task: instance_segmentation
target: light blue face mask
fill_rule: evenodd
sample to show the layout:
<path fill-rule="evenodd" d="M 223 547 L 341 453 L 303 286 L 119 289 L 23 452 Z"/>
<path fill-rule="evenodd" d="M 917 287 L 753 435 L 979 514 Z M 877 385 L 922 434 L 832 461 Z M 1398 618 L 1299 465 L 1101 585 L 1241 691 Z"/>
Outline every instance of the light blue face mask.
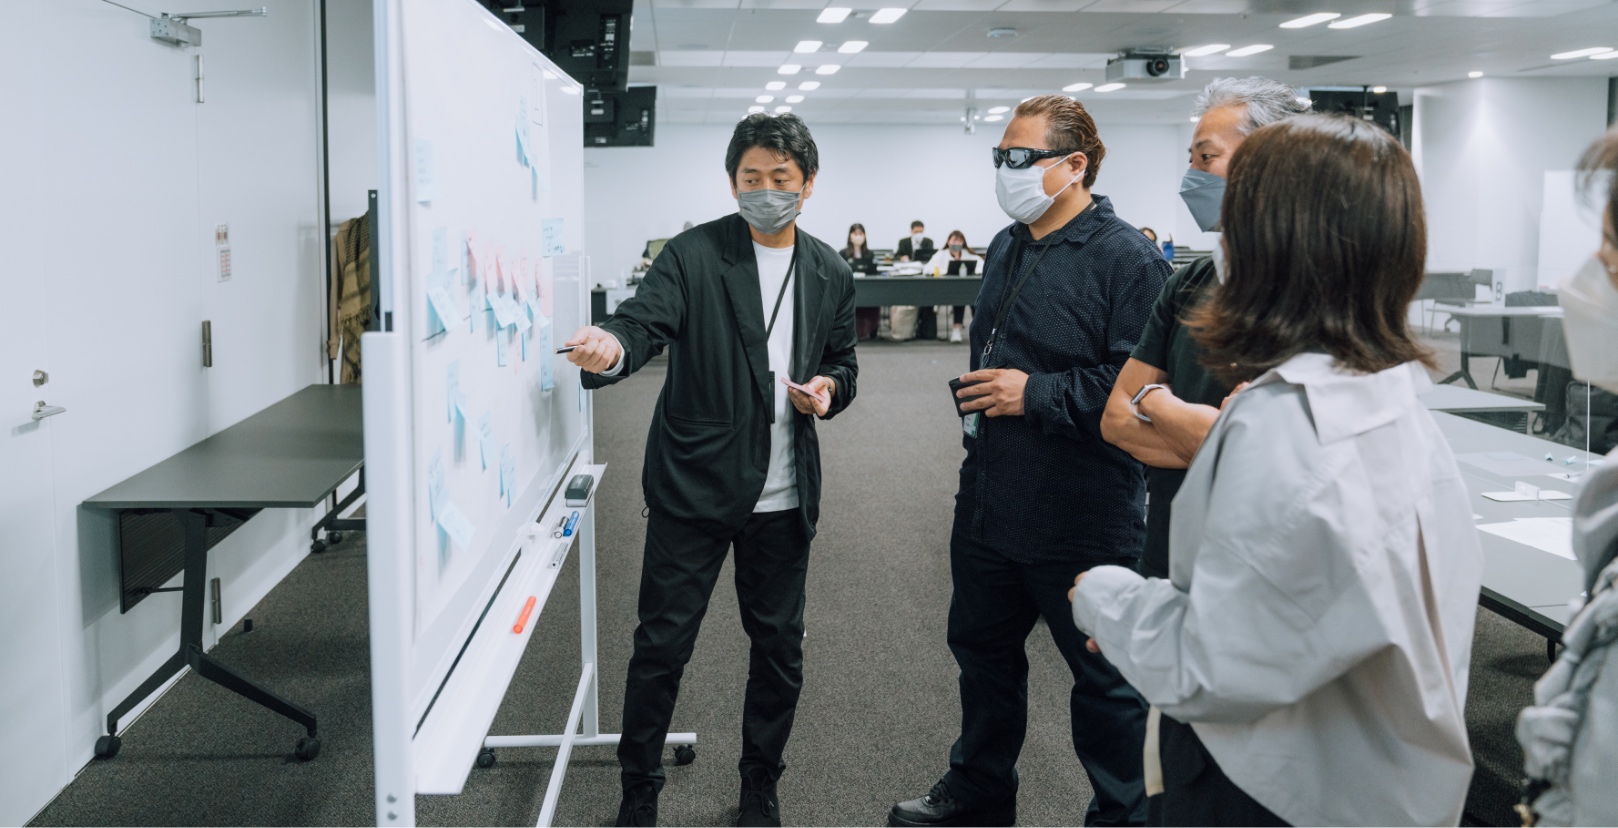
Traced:
<path fill-rule="evenodd" d="M 1181 179 L 1180 195 L 1202 231 L 1211 232 L 1218 230 L 1220 225 L 1220 212 L 1226 185 L 1225 178 L 1190 167 Z"/>

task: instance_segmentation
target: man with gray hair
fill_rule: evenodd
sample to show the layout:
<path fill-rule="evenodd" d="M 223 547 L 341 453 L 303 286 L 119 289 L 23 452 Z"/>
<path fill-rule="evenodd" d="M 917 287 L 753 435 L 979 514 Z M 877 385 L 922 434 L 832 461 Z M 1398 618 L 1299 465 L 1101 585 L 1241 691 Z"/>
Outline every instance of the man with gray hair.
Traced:
<path fill-rule="evenodd" d="M 1200 350 L 1180 321 L 1204 300 L 1215 284 L 1224 282 L 1224 250 L 1217 245 L 1211 256 L 1201 257 L 1175 272 L 1161 290 L 1135 350 L 1124 365 L 1110 393 L 1101 424 L 1102 437 L 1146 465 L 1148 500 L 1146 538 L 1137 569 L 1147 577 L 1168 578 L 1170 507 L 1188 466 L 1232 392 L 1200 365 Z M 1205 232 L 1217 231 L 1226 173 L 1231 156 L 1247 136 L 1262 126 L 1309 111 L 1310 103 L 1289 86 L 1263 77 L 1214 79 L 1197 97 L 1192 113 L 1199 118 L 1190 147 L 1190 166 L 1182 180 L 1181 195 L 1197 224 Z M 1155 813 L 1163 775 L 1196 763 L 1195 752 L 1202 749 L 1188 726 L 1160 716 L 1154 707 L 1148 720 L 1147 747 L 1149 810 Z M 1207 772 L 1223 775 L 1210 759 Z"/>

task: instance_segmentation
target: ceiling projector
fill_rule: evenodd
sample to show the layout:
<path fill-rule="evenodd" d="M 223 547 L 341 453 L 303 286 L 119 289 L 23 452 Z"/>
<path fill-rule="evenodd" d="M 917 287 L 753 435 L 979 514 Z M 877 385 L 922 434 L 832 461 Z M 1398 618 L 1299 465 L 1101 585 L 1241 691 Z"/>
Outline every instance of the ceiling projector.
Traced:
<path fill-rule="evenodd" d="M 1171 53 L 1166 49 L 1136 49 L 1126 51 L 1118 57 L 1110 59 L 1106 66 L 1105 78 L 1109 82 L 1132 81 L 1168 81 L 1181 79 L 1185 76 L 1186 66 L 1182 57 Z"/>

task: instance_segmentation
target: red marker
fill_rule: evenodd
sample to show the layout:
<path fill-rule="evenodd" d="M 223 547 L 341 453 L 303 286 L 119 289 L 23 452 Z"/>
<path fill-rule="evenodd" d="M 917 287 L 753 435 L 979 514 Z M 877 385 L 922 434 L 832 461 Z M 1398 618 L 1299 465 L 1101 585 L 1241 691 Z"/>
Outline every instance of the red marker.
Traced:
<path fill-rule="evenodd" d="M 517 621 L 513 628 L 513 632 L 517 634 L 522 633 L 530 617 L 532 611 L 536 603 L 536 596 L 529 596 Z"/>

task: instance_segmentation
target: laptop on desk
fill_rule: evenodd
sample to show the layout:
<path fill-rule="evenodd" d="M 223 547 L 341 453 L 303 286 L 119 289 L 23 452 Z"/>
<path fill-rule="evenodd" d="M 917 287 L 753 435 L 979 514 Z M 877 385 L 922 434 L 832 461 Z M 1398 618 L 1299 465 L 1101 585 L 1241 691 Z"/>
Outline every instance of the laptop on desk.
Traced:
<path fill-rule="evenodd" d="M 974 276 L 978 262 L 975 260 L 953 260 L 949 262 L 945 275 L 953 277 L 956 276 Z"/>

